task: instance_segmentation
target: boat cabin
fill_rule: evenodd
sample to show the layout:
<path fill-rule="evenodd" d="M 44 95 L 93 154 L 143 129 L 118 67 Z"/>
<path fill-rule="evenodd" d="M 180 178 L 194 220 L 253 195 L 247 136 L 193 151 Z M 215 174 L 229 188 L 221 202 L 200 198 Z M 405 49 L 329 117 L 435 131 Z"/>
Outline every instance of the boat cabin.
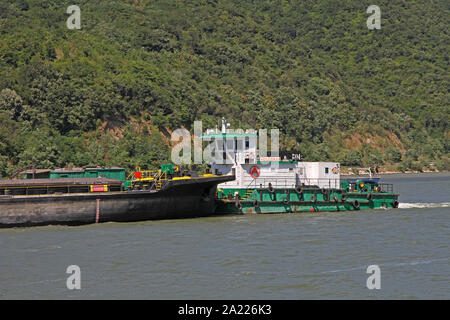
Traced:
<path fill-rule="evenodd" d="M 222 118 L 222 130 L 214 129 L 208 129 L 202 139 L 210 142 L 208 147 L 211 154 L 210 165 L 213 174 L 235 175 L 237 179 L 219 185 L 219 188 L 245 188 L 249 189 L 273 187 L 278 188 L 294 188 L 299 185 L 314 186 L 320 188 L 340 188 L 340 164 L 335 162 L 301 162 L 301 154 L 290 152 L 281 152 L 275 156 L 269 152 L 265 155 L 261 154 L 257 147 L 259 138 L 257 132 L 253 130 L 228 130 L 229 125 Z"/>

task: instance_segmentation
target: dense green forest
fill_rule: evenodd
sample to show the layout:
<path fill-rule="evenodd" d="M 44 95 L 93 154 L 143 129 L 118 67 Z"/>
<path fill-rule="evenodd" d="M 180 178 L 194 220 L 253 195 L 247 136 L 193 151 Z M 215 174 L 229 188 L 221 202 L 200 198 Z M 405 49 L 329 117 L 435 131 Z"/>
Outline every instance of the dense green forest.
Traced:
<path fill-rule="evenodd" d="M 194 120 L 203 120 L 203 128 L 216 127 L 223 115 L 236 128 L 280 128 L 282 149 L 301 151 L 306 161 L 333 160 L 349 166 L 394 165 L 399 170 L 450 169 L 449 128 L 449 48 L 450 2 L 443 0 L 172 0 L 77 0 L 0 0 L 0 177 L 34 164 L 38 168 L 92 165 L 106 165 L 154 167 L 170 159 L 170 131 L 182 127 L 192 130 Z M 66 25 L 68 6 L 74 4 L 81 8 L 81 30 L 69 30 Z M 367 6 L 377 4 L 381 10 L 381 30 L 369 30 L 366 24 L 368 17 Z"/>

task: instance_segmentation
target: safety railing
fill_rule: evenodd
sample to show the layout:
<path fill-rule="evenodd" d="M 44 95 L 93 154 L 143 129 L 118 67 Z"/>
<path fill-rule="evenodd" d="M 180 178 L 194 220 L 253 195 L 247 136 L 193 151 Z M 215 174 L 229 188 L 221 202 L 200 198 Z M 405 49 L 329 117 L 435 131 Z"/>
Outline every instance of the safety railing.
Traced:
<path fill-rule="evenodd" d="M 294 188 L 298 185 L 307 187 L 328 188 L 340 188 L 340 179 L 329 179 L 323 178 L 311 179 L 307 179 L 301 178 L 298 184 L 291 179 L 280 179 L 274 178 L 276 179 L 264 178 L 255 178 L 248 184 L 247 189 L 258 188 L 268 188 L 270 183 L 272 187 L 280 189 L 285 188 Z"/>
<path fill-rule="evenodd" d="M 168 180 L 168 177 L 166 171 L 163 171 L 159 173 L 156 179 L 155 186 L 157 191 L 162 189 L 162 188 Z"/>
<path fill-rule="evenodd" d="M 394 193 L 394 189 L 393 184 L 384 183 L 380 183 L 379 186 L 382 192 L 390 193 Z"/>
<path fill-rule="evenodd" d="M 143 190 L 158 191 L 162 189 L 166 185 L 169 180 L 169 176 L 166 171 L 159 170 L 155 171 L 149 170 L 141 170 L 138 166 L 135 172 L 131 173 L 128 178 L 131 182 L 131 190 Z M 139 177 L 136 177 L 136 173 L 139 173 Z"/>

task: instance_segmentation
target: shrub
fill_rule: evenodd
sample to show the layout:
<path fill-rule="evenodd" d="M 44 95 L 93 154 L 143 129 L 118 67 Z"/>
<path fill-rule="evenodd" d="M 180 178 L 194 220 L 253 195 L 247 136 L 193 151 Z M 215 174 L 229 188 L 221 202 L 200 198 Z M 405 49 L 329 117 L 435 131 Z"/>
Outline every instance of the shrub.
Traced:
<path fill-rule="evenodd" d="M 394 147 L 390 146 L 385 150 L 384 155 L 384 159 L 386 162 L 395 163 L 400 162 L 402 158 L 402 155 L 400 151 Z"/>

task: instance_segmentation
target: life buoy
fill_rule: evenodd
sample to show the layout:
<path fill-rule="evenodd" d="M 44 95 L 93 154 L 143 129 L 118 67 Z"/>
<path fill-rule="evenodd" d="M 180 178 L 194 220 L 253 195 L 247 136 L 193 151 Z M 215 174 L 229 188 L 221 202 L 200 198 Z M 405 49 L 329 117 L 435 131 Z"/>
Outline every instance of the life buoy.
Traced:
<path fill-rule="evenodd" d="M 390 204 L 394 207 L 392 208 L 398 208 L 399 204 L 399 203 L 397 200 L 393 202 Z"/>
<path fill-rule="evenodd" d="M 360 205 L 359 201 L 358 200 L 354 200 L 353 203 L 352 203 L 355 209 L 359 209 Z"/>

